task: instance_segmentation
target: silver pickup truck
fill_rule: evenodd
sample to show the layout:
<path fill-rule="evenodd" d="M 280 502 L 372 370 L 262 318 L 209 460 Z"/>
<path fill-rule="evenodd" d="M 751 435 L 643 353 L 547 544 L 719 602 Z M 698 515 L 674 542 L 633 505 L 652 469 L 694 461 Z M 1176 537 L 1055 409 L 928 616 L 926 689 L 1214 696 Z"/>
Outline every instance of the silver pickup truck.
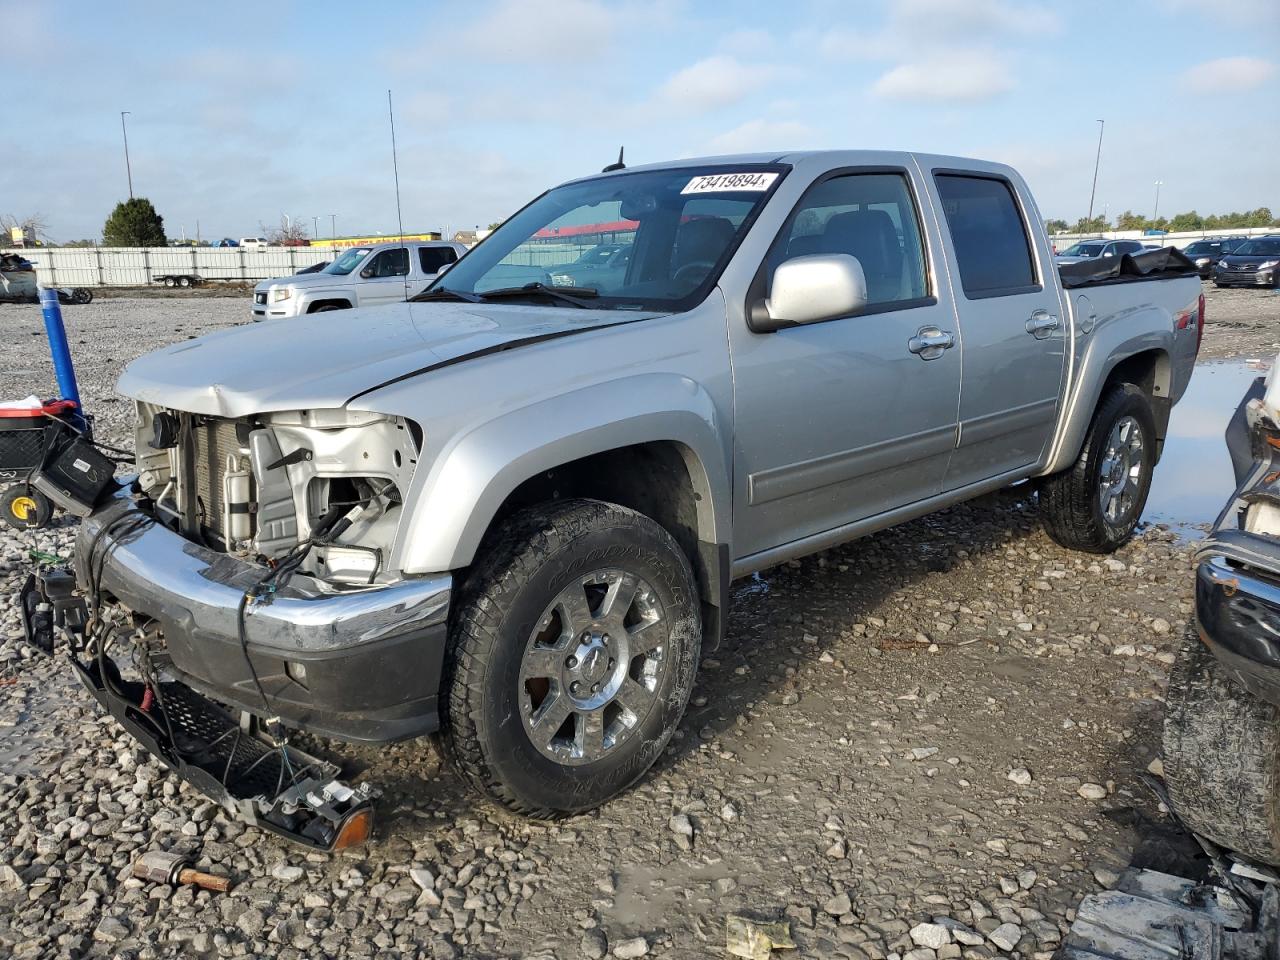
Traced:
<path fill-rule="evenodd" d="M 439 731 L 458 767 L 477 788 L 528 816 L 555 816 L 594 807 L 637 780 L 662 752 L 683 713 L 701 656 L 721 642 L 733 579 L 1033 477 L 1050 536 L 1070 548 L 1105 553 L 1125 542 L 1139 520 L 1169 419 L 1194 367 L 1205 315 L 1194 267 L 1175 254 L 1128 258 L 1063 285 L 1038 211 L 1020 175 L 1000 163 L 898 152 L 846 151 L 720 157 L 608 171 L 550 189 L 515 214 L 411 303 L 222 331 L 160 350 L 131 363 L 117 388 L 137 403 L 137 476 L 82 522 L 76 576 L 93 612 L 81 675 L 112 713 L 199 786 L 246 799 L 280 830 L 299 799 L 274 804 L 268 787 L 211 785 L 224 755 L 208 743 L 220 727 L 188 718 L 243 713 L 235 736 L 266 720 L 257 742 L 280 748 L 292 729 L 357 742 L 389 742 Z M 554 282 L 562 267 L 598 243 L 631 244 L 625 268 Z"/>

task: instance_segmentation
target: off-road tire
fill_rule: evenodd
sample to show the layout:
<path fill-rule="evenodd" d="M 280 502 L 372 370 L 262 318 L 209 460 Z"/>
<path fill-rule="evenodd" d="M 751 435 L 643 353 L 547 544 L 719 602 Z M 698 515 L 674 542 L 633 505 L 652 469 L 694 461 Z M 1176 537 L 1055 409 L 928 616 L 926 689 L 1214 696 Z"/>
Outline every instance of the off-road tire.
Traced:
<path fill-rule="evenodd" d="M 516 813 L 550 820 L 594 808 L 636 782 L 662 754 L 687 705 L 700 655 L 701 629 L 699 595 L 689 561 L 669 533 L 650 518 L 618 505 L 580 498 L 541 505 L 517 513 L 483 544 L 481 556 L 462 585 L 451 617 L 441 701 L 442 737 L 446 753 L 470 784 Z M 573 579 L 606 565 L 636 573 L 652 585 L 670 619 L 667 655 L 672 657 L 648 714 L 640 719 L 634 733 L 597 761 L 574 765 L 561 764 L 540 752 L 526 733 L 519 707 L 519 670 L 526 643 L 548 603 Z"/>
<path fill-rule="evenodd" d="M 1155 465 L 1156 435 L 1151 403 L 1147 393 L 1135 384 L 1121 383 L 1108 388 L 1099 402 L 1077 461 L 1067 469 L 1043 479 L 1039 486 L 1039 505 L 1041 518 L 1047 533 L 1057 543 L 1067 548 L 1092 553 L 1112 553 L 1130 539 L 1144 509 Z M 1119 525 L 1112 524 L 1105 516 L 1099 498 L 1100 466 L 1107 441 L 1114 425 L 1126 415 L 1136 420 L 1143 432 L 1143 460 L 1135 503 L 1130 515 Z"/>
<path fill-rule="evenodd" d="M 1241 687 L 1190 629 L 1172 670 L 1167 696 L 1163 736 L 1163 766 L 1169 796 L 1176 813 L 1190 829 L 1229 849 L 1270 864 L 1280 865 L 1280 710 Z"/>

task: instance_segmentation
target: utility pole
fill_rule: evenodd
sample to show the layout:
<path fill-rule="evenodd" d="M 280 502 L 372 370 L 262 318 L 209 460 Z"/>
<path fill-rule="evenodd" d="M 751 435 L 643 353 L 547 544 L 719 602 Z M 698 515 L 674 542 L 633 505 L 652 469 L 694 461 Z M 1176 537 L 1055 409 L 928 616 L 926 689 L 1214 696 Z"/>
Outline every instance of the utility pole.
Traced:
<path fill-rule="evenodd" d="M 1156 228 L 1156 222 L 1158 219 L 1158 209 L 1160 189 L 1163 183 L 1162 181 L 1156 180 L 1154 184 L 1155 188 L 1155 198 L 1152 222 L 1153 228 Z"/>
<path fill-rule="evenodd" d="M 1103 134 L 1105 127 L 1105 120 L 1099 118 L 1098 122 L 1100 126 L 1095 161 L 1095 170 L 1094 170 L 1088 214 L 1086 222 L 1087 224 L 1091 223 L 1096 192 L 1096 188 L 1100 162 L 1100 156 Z"/>
<path fill-rule="evenodd" d="M 331 220 L 331 239 L 336 239 L 336 214 L 330 214 Z"/>
<path fill-rule="evenodd" d="M 318 240 L 318 216 L 313 216 L 313 238 Z"/>
<path fill-rule="evenodd" d="M 121 116 L 122 132 L 124 144 L 124 151 L 126 162 L 126 168 L 128 180 L 129 198 L 134 199 L 131 174 L 131 168 L 128 148 L 127 135 L 127 131 L 125 119 L 126 115 L 130 114 L 130 111 L 121 111 L 120 116 Z"/>

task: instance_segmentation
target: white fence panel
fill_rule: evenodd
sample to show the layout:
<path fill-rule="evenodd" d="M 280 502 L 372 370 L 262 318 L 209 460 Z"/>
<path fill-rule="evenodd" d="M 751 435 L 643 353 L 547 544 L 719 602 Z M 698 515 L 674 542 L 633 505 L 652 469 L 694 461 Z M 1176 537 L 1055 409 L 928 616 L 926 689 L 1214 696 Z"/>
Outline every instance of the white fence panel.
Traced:
<path fill-rule="evenodd" d="M 301 268 L 334 259 L 340 251 L 328 246 L 305 247 L 227 248 L 188 247 L 132 248 L 33 248 L 9 251 L 25 257 L 35 263 L 38 282 L 44 286 L 102 286 L 113 287 L 146 286 L 155 282 L 155 277 L 170 274 L 194 274 L 211 281 L 255 282 L 259 280 L 291 275 Z"/>

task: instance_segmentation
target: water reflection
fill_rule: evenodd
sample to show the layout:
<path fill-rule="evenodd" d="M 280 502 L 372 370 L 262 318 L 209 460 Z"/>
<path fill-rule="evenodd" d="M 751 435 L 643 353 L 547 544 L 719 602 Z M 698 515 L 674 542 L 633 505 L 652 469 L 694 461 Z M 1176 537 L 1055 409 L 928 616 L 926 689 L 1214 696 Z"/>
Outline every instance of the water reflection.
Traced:
<path fill-rule="evenodd" d="M 1144 517 L 1145 521 L 1165 523 L 1184 536 L 1195 538 L 1205 536 L 1205 526 L 1214 521 L 1235 485 L 1224 437 L 1227 423 L 1253 379 L 1264 374 L 1268 363 L 1253 361 L 1227 361 L 1197 365 L 1186 394 L 1173 410 L 1162 458 L 1156 469 Z"/>

